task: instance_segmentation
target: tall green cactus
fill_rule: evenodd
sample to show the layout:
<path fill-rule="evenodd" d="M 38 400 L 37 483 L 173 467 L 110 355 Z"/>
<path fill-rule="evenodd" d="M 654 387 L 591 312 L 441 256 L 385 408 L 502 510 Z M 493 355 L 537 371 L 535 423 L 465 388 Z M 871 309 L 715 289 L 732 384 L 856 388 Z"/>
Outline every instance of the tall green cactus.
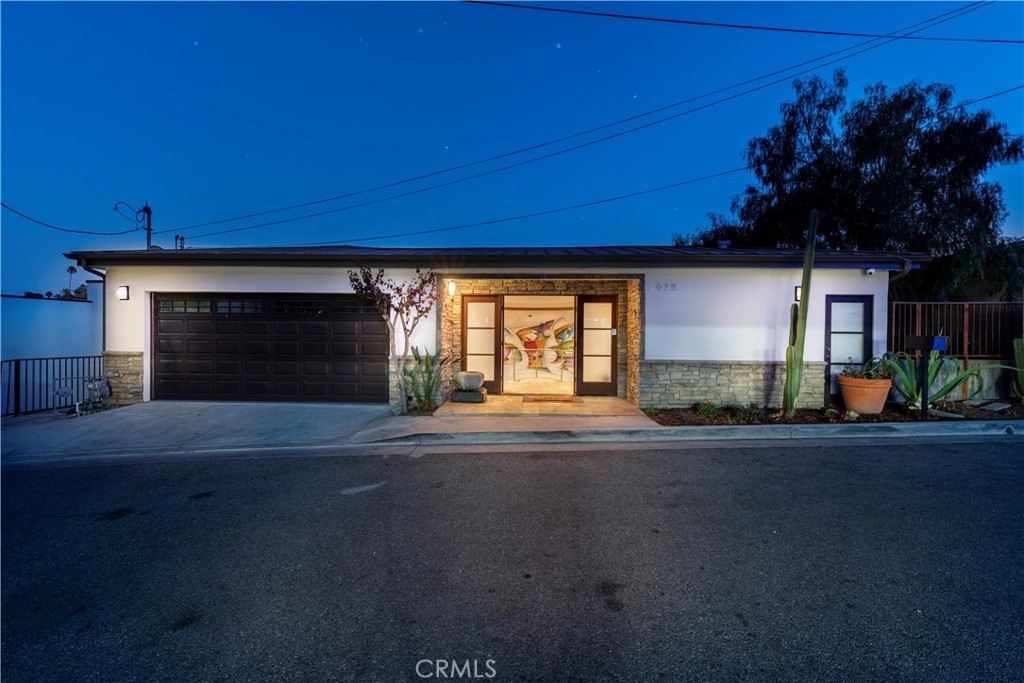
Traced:
<path fill-rule="evenodd" d="M 1024 338 L 1013 339 L 1013 346 L 1015 358 L 1015 373 L 1013 377 L 1013 383 L 1012 390 L 1015 396 L 1024 398 Z"/>
<path fill-rule="evenodd" d="M 807 313 L 810 302 L 810 288 L 818 220 L 818 211 L 814 208 L 810 214 L 803 266 L 800 301 L 791 305 L 790 335 L 789 344 L 786 350 L 786 372 L 783 401 L 783 411 L 786 418 L 794 415 L 803 375 L 803 361 L 806 331 Z"/>

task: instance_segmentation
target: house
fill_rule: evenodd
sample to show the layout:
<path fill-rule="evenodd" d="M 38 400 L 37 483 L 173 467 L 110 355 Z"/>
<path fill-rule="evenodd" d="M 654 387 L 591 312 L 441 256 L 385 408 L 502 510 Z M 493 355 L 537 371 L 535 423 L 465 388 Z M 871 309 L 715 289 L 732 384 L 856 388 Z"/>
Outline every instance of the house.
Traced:
<path fill-rule="evenodd" d="M 604 395 L 621 397 L 640 407 L 683 406 L 706 400 L 721 404 L 780 405 L 791 307 L 801 281 L 803 250 L 645 246 L 546 248 L 376 248 L 337 246 L 74 252 L 65 256 L 106 280 L 104 363 L 117 403 L 172 399 L 259 401 L 397 402 L 395 379 L 389 367 L 387 329 L 372 307 L 352 293 L 348 273 L 360 265 L 383 269 L 396 282 L 412 277 L 416 268 L 433 268 L 439 280 L 437 304 L 413 335 L 412 344 L 432 352 L 439 349 L 459 357 L 463 368 L 483 372 L 490 393 Z M 818 250 L 811 289 L 801 406 L 822 406 L 832 378 L 846 363 L 858 363 L 885 351 L 889 274 L 918 267 L 921 255 Z"/>

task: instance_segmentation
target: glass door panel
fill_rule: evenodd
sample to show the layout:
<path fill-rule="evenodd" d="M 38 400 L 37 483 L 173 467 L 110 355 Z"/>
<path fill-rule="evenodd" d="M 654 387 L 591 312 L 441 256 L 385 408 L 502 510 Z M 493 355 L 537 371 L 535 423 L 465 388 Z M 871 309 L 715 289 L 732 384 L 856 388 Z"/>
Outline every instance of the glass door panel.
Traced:
<path fill-rule="evenodd" d="M 499 329 L 498 322 L 499 302 L 497 296 L 463 296 L 463 357 L 461 362 L 463 370 L 482 372 L 485 378 L 484 387 L 491 393 L 500 393 L 500 370 L 498 362 L 498 351 Z"/>
<path fill-rule="evenodd" d="M 617 338 L 615 297 L 587 296 L 579 296 L 580 322 L 580 336 L 577 351 L 580 360 L 578 393 L 589 395 L 615 395 L 617 390 Z"/>
<path fill-rule="evenodd" d="M 835 378 L 847 364 L 858 370 L 871 358 L 873 298 L 869 295 L 826 295 L 825 359 L 827 370 L 828 396 L 839 393 Z"/>

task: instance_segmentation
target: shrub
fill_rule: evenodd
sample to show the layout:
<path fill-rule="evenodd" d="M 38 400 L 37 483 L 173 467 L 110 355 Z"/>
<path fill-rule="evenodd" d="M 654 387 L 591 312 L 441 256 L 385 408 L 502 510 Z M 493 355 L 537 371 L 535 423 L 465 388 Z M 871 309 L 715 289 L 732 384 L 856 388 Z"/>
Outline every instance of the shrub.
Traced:
<path fill-rule="evenodd" d="M 740 420 L 746 423 L 756 424 L 761 422 L 764 418 L 765 410 L 761 405 L 756 402 L 750 402 L 745 406 L 741 407 L 738 412 L 738 416 Z"/>
<path fill-rule="evenodd" d="M 417 347 L 412 347 L 413 361 L 407 362 L 403 370 L 405 377 L 409 400 L 411 407 L 418 410 L 434 410 L 443 400 L 444 373 L 447 367 L 451 365 L 455 359 L 450 356 L 442 357 L 440 350 L 432 356 L 426 353 L 421 354 Z"/>
<path fill-rule="evenodd" d="M 706 401 L 695 405 L 696 412 L 701 415 L 711 417 L 715 416 L 718 412 L 718 406 L 712 402 Z"/>

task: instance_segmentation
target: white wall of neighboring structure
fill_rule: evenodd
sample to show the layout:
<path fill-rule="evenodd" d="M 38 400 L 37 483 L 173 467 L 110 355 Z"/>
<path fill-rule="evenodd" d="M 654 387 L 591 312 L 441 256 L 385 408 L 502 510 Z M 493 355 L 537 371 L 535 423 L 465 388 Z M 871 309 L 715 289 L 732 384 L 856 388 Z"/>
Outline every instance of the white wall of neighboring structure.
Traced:
<path fill-rule="evenodd" d="M 349 268 L 319 267 L 311 265 L 303 267 L 195 266 L 111 266 L 107 268 L 105 301 L 107 306 L 106 333 L 106 350 L 113 352 L 143 352 L 144 369 L 143 394 L 148 401 L 150 395 L 152 293 L 190 293 L 349 294 L 353 293 L 348 276 Z M 411 344 L 434 354 L 437 346 L 437 312 L 433 312 L 420 322 L 411 339 Z M 385 274 L 398 283 L 415 277 L 415 269 L 388 269 Z M 129 286 L 130 298 L 126 301 L 116 300 L 116 290 L 121 284 Z M 402 335 L 398 329 L 398 350 L 402 348 Z"/>
<path fill-rule="evenodd" d="M 0 334 L 2 341 L 2 359 L 66 357 L 99 355 L 102 351 L 102 338 L 97 321 L 101 318 L 101 304 L 90 301 L 25 298 L 12 296 L 3 296 L 0 300 L 2 315 Z"/>
<path fill-rule="evenodd" d="M 801 283 L 801 268 L 679 268 L 651 271 L 646 274 L 644 298 L 645 360 L 784 361 L 789 335 L 790 306 L 794 299 L 794 288 Z M 861 269 L 815 268 L 812 277 L 804 361 L 824 361 L 825 295 L 869 295 L 873 297 L 873 355 L 881 355 L 886 349 L 886 333 L 888 272 L 880 270 L 870 277 Z"/>

